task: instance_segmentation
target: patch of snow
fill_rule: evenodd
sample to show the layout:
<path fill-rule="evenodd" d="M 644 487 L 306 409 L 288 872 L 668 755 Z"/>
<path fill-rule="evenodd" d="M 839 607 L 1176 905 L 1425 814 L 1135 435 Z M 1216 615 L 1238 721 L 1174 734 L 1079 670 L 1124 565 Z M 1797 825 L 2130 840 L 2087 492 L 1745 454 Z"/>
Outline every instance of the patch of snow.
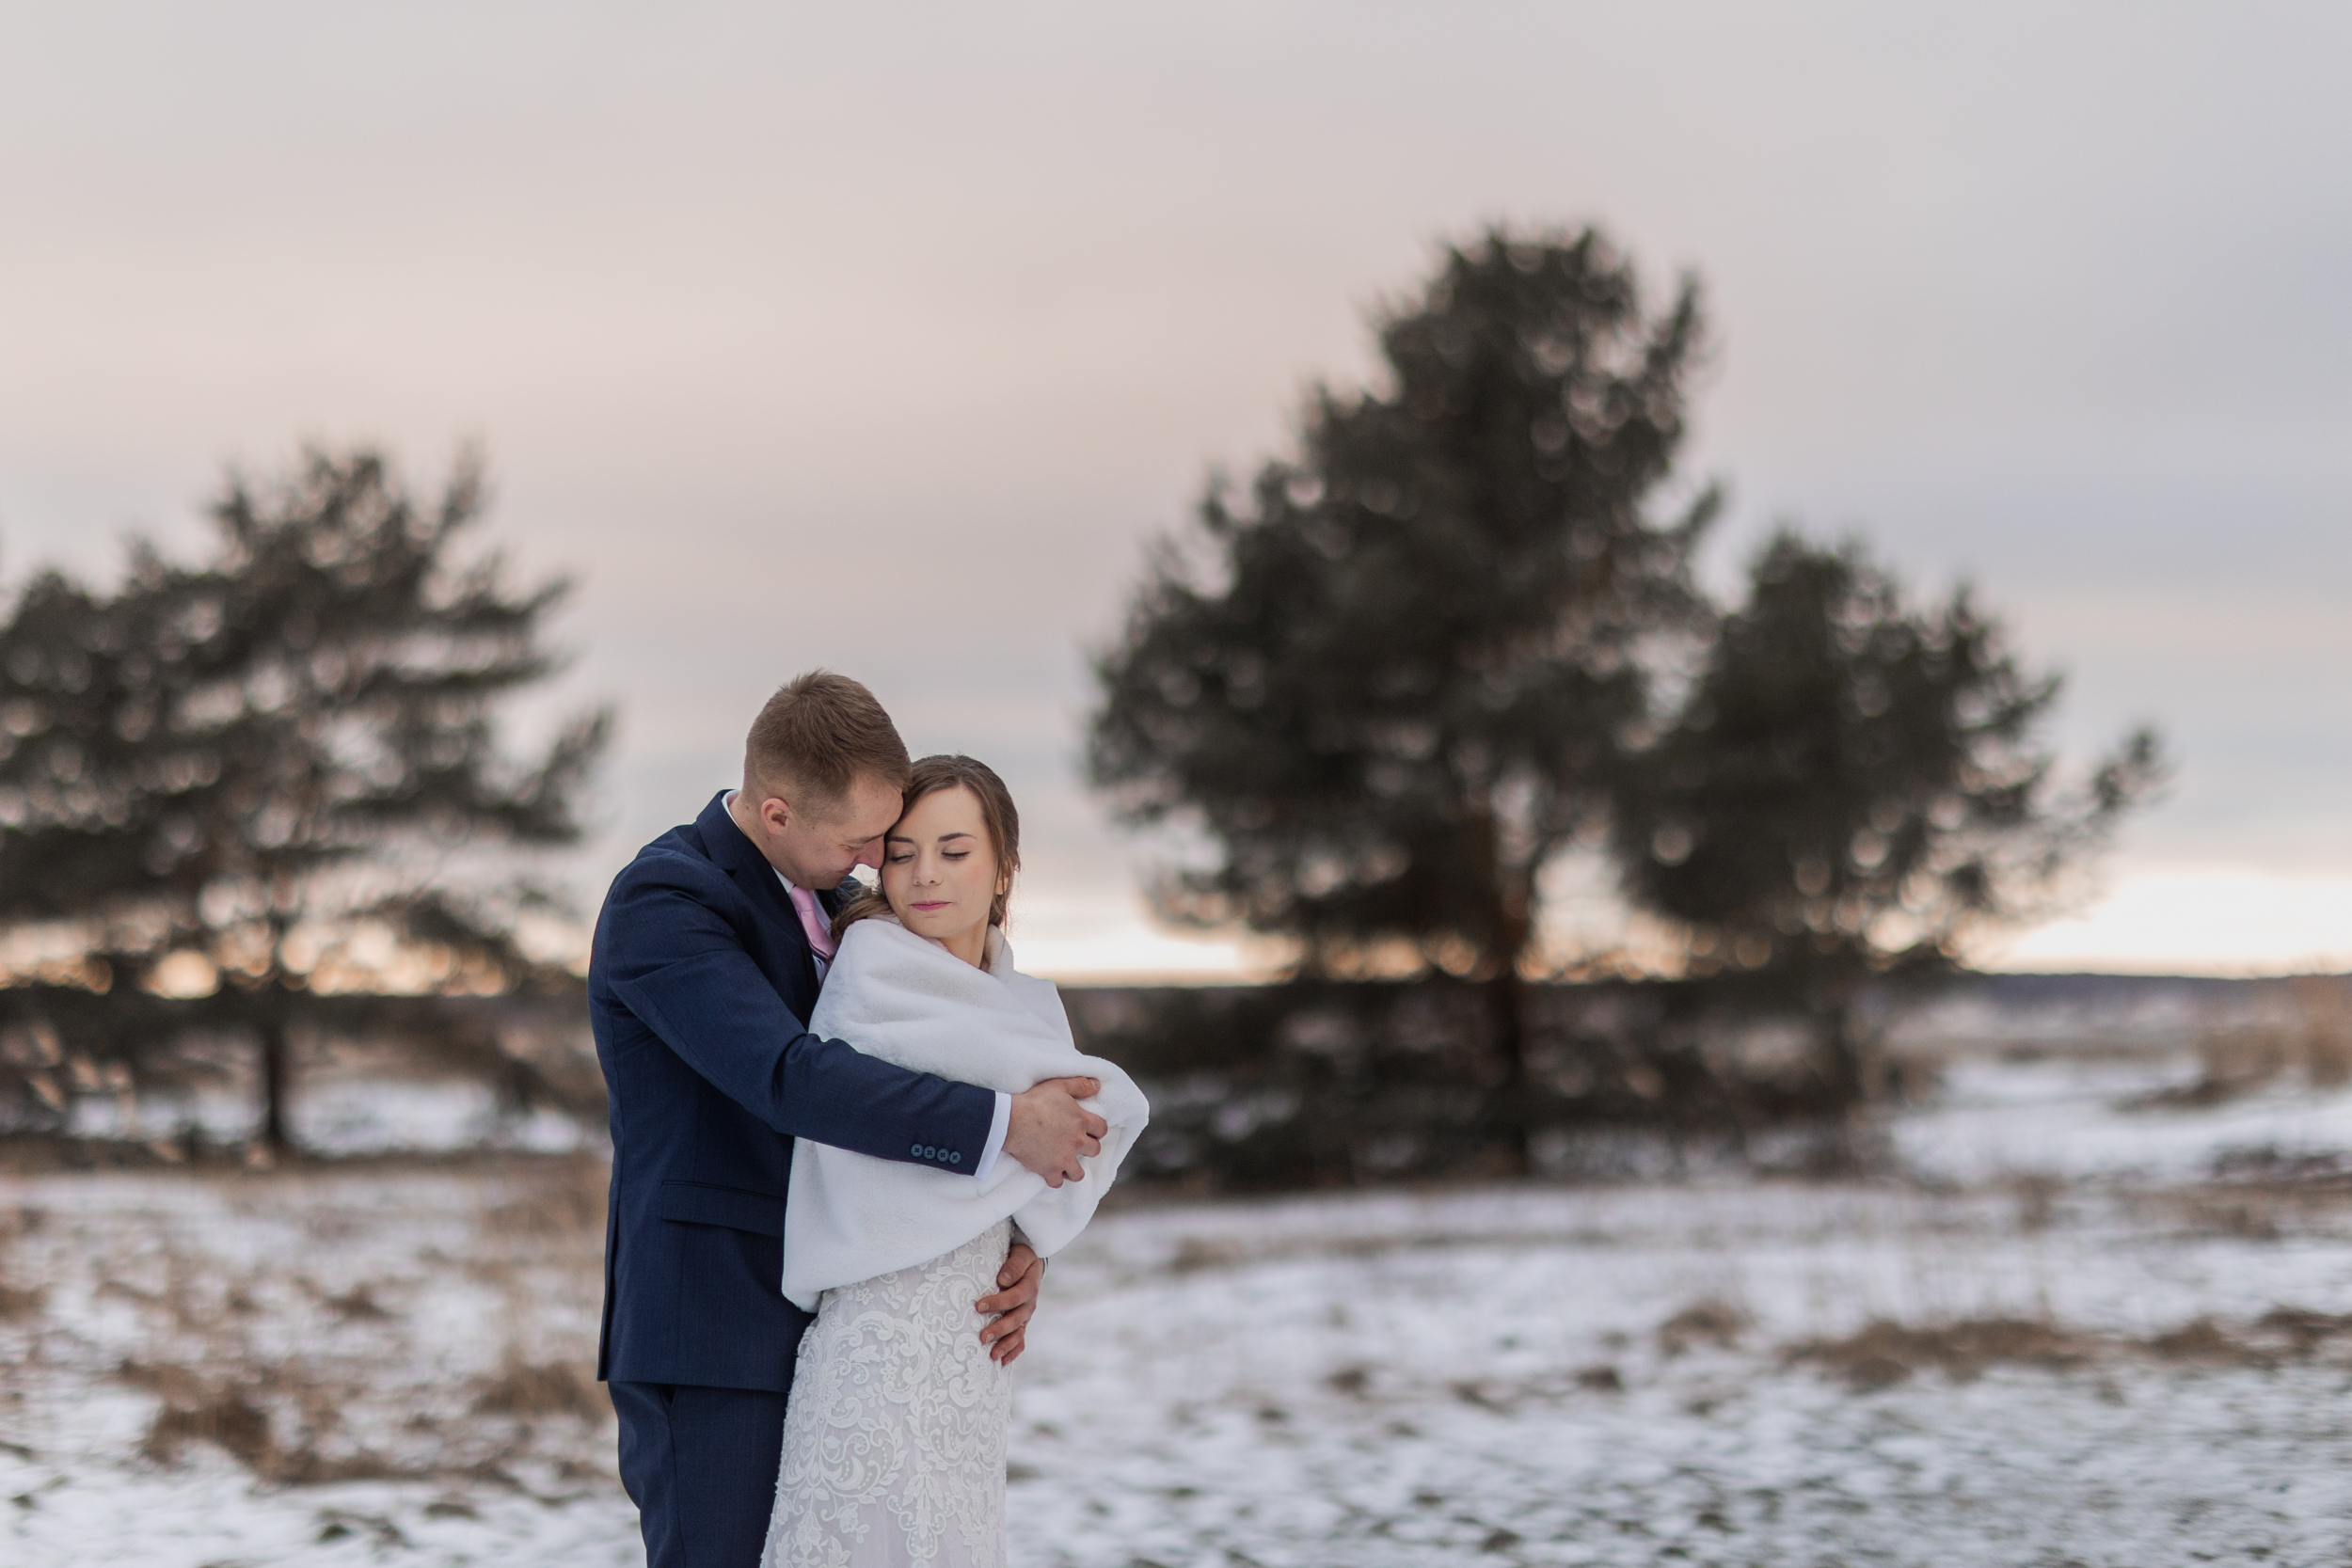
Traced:
<path fill-rule="evenodd" d="M 1907 1169 L 1931 1178 L 1969 1183 L 2012 1175 L 2043 1175 L 2070 1179 L 2129 1177 L 2181 1181 L 2209 1175 L 2226 1155 L 2260 1150 L 2304 1160 L 2352 1152 L 2352 1087 L 2320 1092 L 2290 1081 L 2212 1107 L 2145 1108 L 2132 1102 L 2195 1082 L 2198 1068 L 2188 1056 L 2172 1056 L 2135 1062 L 2047 1058 L 2020 1062 L 1964 1058 L 1947 1066 L 1943 1092 L 1934 1104 L 1895 1118 L 1891 1129 L 1897 1155 Z"/>

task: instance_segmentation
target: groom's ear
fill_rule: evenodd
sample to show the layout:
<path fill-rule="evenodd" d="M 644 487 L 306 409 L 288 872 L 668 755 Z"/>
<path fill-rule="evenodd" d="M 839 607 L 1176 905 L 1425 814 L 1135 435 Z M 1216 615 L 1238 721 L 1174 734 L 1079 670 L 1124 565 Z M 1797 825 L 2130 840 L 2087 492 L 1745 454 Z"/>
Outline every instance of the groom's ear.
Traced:
<path fill-rule="evenodd" d="M 755 814 L 766 830 L 771 833 L 781 834 L 791 823 L 793 816 L 789 802 L 783 798 L 771 792 L 762 791 Z"/>

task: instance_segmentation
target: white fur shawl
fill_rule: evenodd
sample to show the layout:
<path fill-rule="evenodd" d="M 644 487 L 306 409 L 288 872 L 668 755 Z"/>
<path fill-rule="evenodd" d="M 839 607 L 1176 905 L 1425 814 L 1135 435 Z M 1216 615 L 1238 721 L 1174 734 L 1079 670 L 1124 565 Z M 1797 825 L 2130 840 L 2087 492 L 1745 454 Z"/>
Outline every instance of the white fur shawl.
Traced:
<path fill-rule="evenodd" d="M 990 929 L 985 972 L 883 916 L 848 927 L 826 976 L 809 1028 L 897 1065 L 1017 1095 L 1047 1078 L 1082 1075 L 1100 1079 L 1103 1091 L 1086 1104 L 1111 1124 L 1099 1155 L 1084 1159 L 1086 1180 L 1056 1187 L 1002 1154 L 985 1181 L 961 1172 L 882 1159 L 796 1139 L 787 1206 L 782 1290 L 796 1306 L 814 1311 L 821 1291 L 930 1261 L 1011 1216 L 1041 1256 L 1057 1251 L 1082 1230 L 1147 1119 L 1148 1103 L 1130 1077 L 1114 1064 L 1078 1053 L 1055 985 L 1016 972 L 1000 930 Z"/>

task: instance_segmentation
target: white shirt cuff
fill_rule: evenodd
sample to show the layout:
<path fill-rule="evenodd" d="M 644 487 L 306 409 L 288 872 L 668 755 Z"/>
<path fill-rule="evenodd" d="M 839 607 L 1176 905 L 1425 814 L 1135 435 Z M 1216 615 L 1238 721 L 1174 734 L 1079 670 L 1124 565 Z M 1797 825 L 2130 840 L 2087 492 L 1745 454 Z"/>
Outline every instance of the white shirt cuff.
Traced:
<path fill-rule="evenodd" d="M 980 1180 L 988 1180 L 1002 1150 L 1009 1127 L 1012 1098 L 1009 1092 L 995 1091 L 995 1106 L 988 1137 L 973 1171 L 974 1178 Z"/>

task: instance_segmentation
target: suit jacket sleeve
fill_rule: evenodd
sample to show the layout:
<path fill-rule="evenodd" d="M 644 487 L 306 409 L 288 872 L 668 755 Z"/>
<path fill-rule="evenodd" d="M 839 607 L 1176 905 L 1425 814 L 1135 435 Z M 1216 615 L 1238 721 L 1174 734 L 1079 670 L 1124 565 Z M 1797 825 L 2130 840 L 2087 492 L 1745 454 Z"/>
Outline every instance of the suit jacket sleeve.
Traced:
<path fill-rule="evenodd" d="M 691 887 L 691 878 L 656 873 L 629 879 L 604 916 L 627 936 L 607 948 L 608 979 L 612 994 L 697 1073 L 779 1132 L 887 1159 L 974 1171 L 992 1127 L 996 1097 L 984 1088 L 899 1068 L 808 1032 L 744 949 L 737 931 Z"/>

